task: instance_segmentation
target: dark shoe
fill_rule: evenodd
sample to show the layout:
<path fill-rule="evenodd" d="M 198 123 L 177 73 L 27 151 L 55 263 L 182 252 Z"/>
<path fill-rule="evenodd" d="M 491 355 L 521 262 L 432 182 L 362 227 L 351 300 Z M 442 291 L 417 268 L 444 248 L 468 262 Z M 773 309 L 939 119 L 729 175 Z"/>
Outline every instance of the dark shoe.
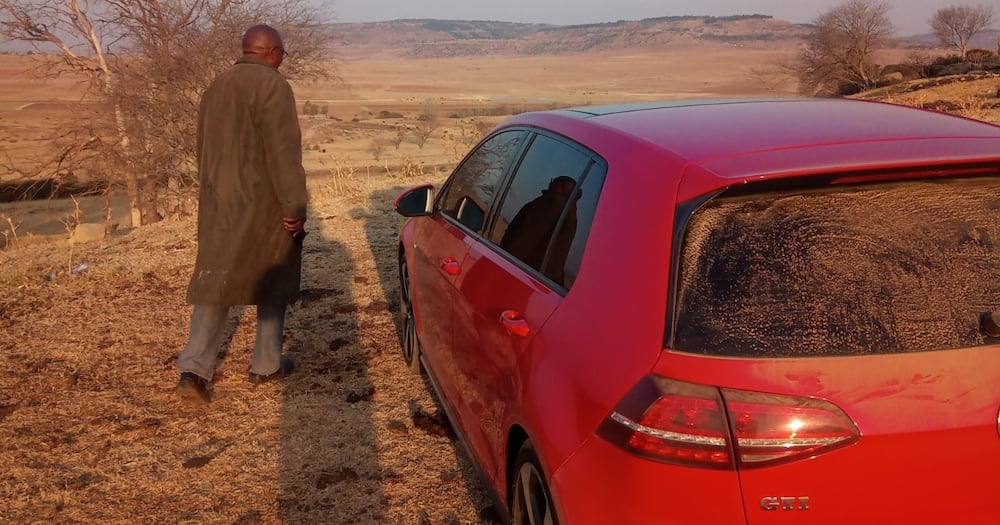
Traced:
<path fill-rule="evenodd" d="M 291 374 L 294 368 L 294 363 L 292 359 L 288 357 L 283 357 L 280 362 L 279 369 L 273 373 L 265 375 L 250 372 L 248 378 L 251 383 L 256 384 L 262 384 L 273 380 L 285 378 Z"/>
<path fill-rule="evenodd" d="M 1000 338 L 1000 328 L 995 321 L 992 312 L 985 312 L 980 315 L 980 331 L 985 335 L 992 338 Z"/>
<path fill-rule="evenodd" d="M 180 376 L 176 389 L 178 394 L 184 401 L 194 404 L 208 404 L 211 400 L 211 395 L 208 385 L 208 381 L 193 373 L 187 372 L 183 372 Z"/>

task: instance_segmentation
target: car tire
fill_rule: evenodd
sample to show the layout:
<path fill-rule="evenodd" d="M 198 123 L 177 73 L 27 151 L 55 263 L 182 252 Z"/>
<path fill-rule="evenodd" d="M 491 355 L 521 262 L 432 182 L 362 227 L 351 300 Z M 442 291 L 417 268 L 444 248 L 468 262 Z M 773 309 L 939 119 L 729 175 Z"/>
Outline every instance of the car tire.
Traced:
<path fill-rule="evenodd" d="M 514 463 L 514 475 L 511 479 L 509 490 L 510 497 L 511 525 L 558 525 L 558 521 L 548 485 L 537 455 L 530 441 L 526 441 L 521 447 Z"/>
<path fill-rule="evenodd" d="M 416 325 L 412 305 L 412 301 L 410 277 L 405 253 L 401 252 L 399 260 L 400 296 L 401 349 L 404 359 L 412 371 L 419 373 L 421 369 L 420 358 L 420 347 L 416 331 Z"/>

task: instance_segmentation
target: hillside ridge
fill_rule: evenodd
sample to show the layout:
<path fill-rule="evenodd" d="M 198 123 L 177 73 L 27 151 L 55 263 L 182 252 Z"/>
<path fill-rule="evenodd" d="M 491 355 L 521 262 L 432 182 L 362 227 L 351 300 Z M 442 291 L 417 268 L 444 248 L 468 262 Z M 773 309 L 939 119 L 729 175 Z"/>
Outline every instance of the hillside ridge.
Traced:
<path fill-rule="evenodd" d="M 642 49 L 652 50 L 712 43 L 745 47 L 769 46 L 800 41 L 809 31 L 809 24 L 795 24 L 767 15 L 752 14 L 716 17 L 712 16 L 673 16 L 588 24 L 566 25 L 488 21 L 422 19 L 404 19 L 382 22 L 337 23 L 333 25 L 338 54 L 346 59 L 367 58 L 433 58 L 487 56 L 528 56 L 561 55 Z"/>

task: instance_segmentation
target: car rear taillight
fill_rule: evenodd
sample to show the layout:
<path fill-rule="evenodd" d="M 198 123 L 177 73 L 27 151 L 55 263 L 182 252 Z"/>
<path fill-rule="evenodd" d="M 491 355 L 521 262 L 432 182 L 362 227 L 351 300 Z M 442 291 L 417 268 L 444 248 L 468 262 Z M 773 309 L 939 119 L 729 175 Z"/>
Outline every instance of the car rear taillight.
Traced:
<path fill-rule="evenodd" d="M 831 403 L 815 399 L 776 395 L 727 389 L 721 389 L 728 411 L 731 432 L 735 439 L 741 467 L 748 467 L 772 463 L 780 460 L 807 457 L 855 442 L 861 436 L 856 426 L 838 407 Z"/>
<path fill-rule="evenodd" d="M 834 404 L 820 400 L 713 387 L 689 383 L 656 376 L 648 376 L 633 389 L 608 417 L 598 431 L 599 435 L 627 451 L 648 458 L 669 463 L 712 468 L 745 468 L 769 465 L 777 462 L 810 457 L 856 441 L 861 436 L 853 422 Z"/>

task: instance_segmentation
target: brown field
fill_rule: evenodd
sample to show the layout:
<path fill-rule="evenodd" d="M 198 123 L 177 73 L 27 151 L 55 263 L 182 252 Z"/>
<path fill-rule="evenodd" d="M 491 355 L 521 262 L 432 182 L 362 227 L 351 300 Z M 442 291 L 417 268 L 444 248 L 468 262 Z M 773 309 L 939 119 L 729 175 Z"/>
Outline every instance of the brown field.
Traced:
<path fill-rule="evenodd" d="M 0 523 L 202 523 L 461 524 L 492 523 L 492 506 L 466 455 L 443 422 L 425 381 L 409 373 L 397 354 L 395 236 L 401 220 L 391 209 L 391 200 L 405 185 L 441 181 L 482 129 L 503 117 L 473 115 L 557 106 L 687 97 L 790 95 L 790 84 L 763 82 L 758 72 L 789 53 L 719 46 L 656 54 L 425 60 L 350 60 L 338 64 L 341 83 L 296 84 L 297 99 L 327 106 L 327 115 L 302 119 L 311 199 L 302 296 L 288 314 L 286 347 L 298 370 L 282 384 L 253 387 L 245 379 L 255 326 L 251 307 L 234 326 L 214 384 L 215 401 L 205 409 L 182 406 L 175 397 L 176 357 L 186 339 L 189 312 L 184 296 L 196 249 L 194 218 L 179 217 L 141 228 L 124 228 L 102 241 L 74 246 L 65 242 L 66 219 L 74 205 L 59 201 L 0 205 L 9 222 L 0 224 L 7 247 L 0 256 Z M 0 56 L 0 158 L 27 165 L 45 152 L 45 135 L 75 116 L 64 105 L 81 99 L 82 93 L 70 78 L 38 83 L 25 74 L 27 57 Z M 993 120 L 997 80 L 988 79 L 913 93 L 881 94 L 903 104 L 960 98 L 975 117 Z M 418 114 L 434 107 L 441 123 L 422 148 L 412 141 L 388 143 L 400 130 L 419 127 Z M 103 220 L 103 199 L 84 201 L 85 220 Z M 32 233 L 54 235 L 38 243 Z"/>

